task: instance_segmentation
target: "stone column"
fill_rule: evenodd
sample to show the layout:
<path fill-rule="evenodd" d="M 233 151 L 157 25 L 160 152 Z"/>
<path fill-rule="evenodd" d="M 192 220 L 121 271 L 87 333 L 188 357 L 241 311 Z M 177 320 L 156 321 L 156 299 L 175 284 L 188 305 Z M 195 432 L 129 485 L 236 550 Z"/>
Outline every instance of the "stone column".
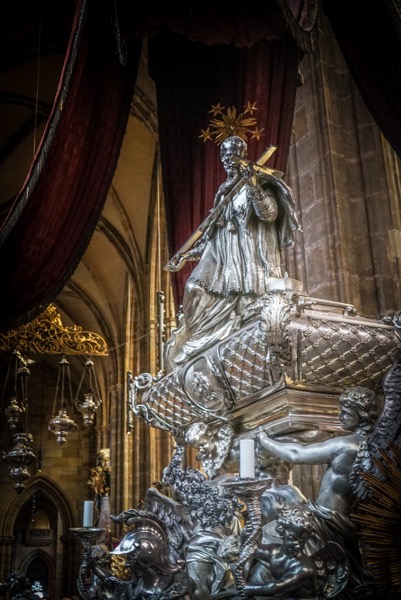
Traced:
<path fill-rule="evenodd" d="M 401 254 L 400 201 L 400 161 L 386 143 L 367 109 L 351 76 L 327 20 L 322 16 L 319 48 L 312 54 L 306 55 L 300 65 L 304 84 L 298 89 L 291 150 L 286 180 L 293 189 L 297 205 L 296 209 L 302 224 L 303 234 L 297 234 L 297 244 L 289 256 L 289 269 L 295 278 L 303 281 L 306 291 L 312 296 L 354 304 L 362 316 L 377 318 L 400 308 L 400 260 Z"/>
<path fill-rule="evenodd" d="M 12 561 L 13 559 L 13 548 L 15 540 L 15 536 L 0 536 L 0 583 L 5 583 L 8 576 L 13 569 Z"/>

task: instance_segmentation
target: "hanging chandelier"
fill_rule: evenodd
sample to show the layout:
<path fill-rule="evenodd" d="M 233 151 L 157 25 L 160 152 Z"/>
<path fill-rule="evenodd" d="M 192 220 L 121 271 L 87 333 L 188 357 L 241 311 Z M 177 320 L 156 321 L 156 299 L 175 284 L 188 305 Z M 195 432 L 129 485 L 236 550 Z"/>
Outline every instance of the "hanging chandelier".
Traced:
<path fill-rule="evenodd" d="M 73 406 L 72 399 L 72 391 L 68 358 L 63 355 L 59 363 L 59 369 L 57 379 L 55 396 L 53 408 L 53 415 L 48 425 L 48 429 L 55 434 L 58 445 L 61 445 L 66 442 L 66 438 L 69 433 L 77 428 L 77 423 L 67 414 L 67 405 Z"/>
<path fill-rule="evenodd" d="M 40 315 L 30 322 L 6 333 L 0 333 L 0 351 L 14 351 L 13 356 L 22 360 L 17 369 L 23 396 L 17 393 L 15 384 L 7 407 L 1 411 L 6 415 L 8 429 L 15 434 L 20 431 L 22 419 L 27 422 L 27 399 L 26 386 L 30 372 L 28 368 L 29 360 L 24 362 L 21 355 L 34 354 L 61 355 L 52 416 L 47 428 L 55 435 L 58 444 L 64 444 L 69 433 L 77 428 L 75 421 L 68 413 L 69 409 L 74 407 L 70 378 L 69 365 L 66 355 L 85 356 L 108 356 L 106 341 L 97 333 L 84 329 L 78 325 L 65 326 L 55 306 L 50 304 Z M 93 364 L 89 357 L 86 362 L 80 386 L 88 379 L 88 385 L 82 399 L 76 396 L 75 406 L 83 416 L 83 422 L 86 427 L 92 425 L 95 414 L 101 402 Z M 16 450 L 22 464 L 29 464 L 32 440 L 12 437 L 16 446 L 10 452 Z M 17 466 L 17 459 L 11 456 L 6 460 L 13 461 L 13 468 Z M 23 458 L 22 448 L 27 449 L 27 456 Z M 28 435 L 26 428 L 23 435 Z"/>
<path fill-rule="evenodd" d="M 4 463 L 6 463 L 10 470 L 10 479 L 15 483 L 14 488 L 19 495 L 25 487 L 24 481 L 30 478 L 30 474 L 27 467 L 36 459 L 36 456 L 32 450 L 33 436 L 29 433 L 20 432 L 12 435 L 14 446 L 8 453 L 2 452 L 2 459 Z"/>
<path fill-rule="evenodd" d="M 10 366 L 14 371 L 14 386 L 9 405 L 4 410 L 10 430 L 14 431 L 17 427 L 26 411 L 28 401 L 27 388 L 30 371 L 26 364 L 27 359 L 23 358 L 21 354 L 18 350 L 14 350 L 11 357 Z M 7 373 L 7 378 L 8 380 L 9 373 Z"/>
<path fill-rule="evenodd" d="M 19 495 L 25 487 L 24 482 L 31 476 L 27 468 L 37 458 L 32 450 L 33 436 L 27 431 L 28 423 L 28 379 L 30 375 L 30 371 L 27 365 L 28 361 L 18 350 L 13 350 L 10 363 L 14 371 L 14 379 L 13 390 L 9 404 L 4 410 L 7 417 L 7 422 L 10 430 L 14 432 L 12 436 L 13 448 L 7 452 L 2 452 L 1 457 L 3 461 L 8 467 L 10 471 L 10 479 L 15 483 L 14 488 Z M 21 431 L 16 432 L 17 428 Z"/>
<path fill-rule="evenodd" d="M 25 407 L 19 403 L 18 397 L 15 392 L 14 395 L 10 399 L 10 404 L 6 407 L 4 411 L 7 417 L 7 422 L 10 430 L 14 430 L 16 429 L 21 417 L 25 411 Z"/>
<path fill-rule="evenodd" d="M 100 405 L 102 400 L 99 391 L 93 362 L 90 357 L 87 357 L 75 400 L 75 405 L 77 409 L 83 416 L 83 425 L 88 428 L 93 425 L 96 412 Z M 86 383 L 85 391 L 83 393 L 83 397 L 80 397 L 81 390 L 85 383 Z"/>

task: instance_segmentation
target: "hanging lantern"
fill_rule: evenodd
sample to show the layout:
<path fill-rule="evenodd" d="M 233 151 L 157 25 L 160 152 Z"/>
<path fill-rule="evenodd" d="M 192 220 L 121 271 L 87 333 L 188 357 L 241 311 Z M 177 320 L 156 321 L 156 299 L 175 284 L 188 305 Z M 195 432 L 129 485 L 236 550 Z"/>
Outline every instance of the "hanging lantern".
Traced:
<path fill-rule="evenodd" d="M 15 482 L 14 488 L 19 495 L 25 487 L 23 482 L 30 477 L 27 467 L 36 459 L 36 457 L 32 450 L 33 436 L 29 433 L 17 433 L 13 435 L 13 441 L 15 445 L 8 453 L 2 452 L 2 460 L 6 463 L 10 470 L 10 479 Z"/>
<path fill-rule="evenodd" d="M 27 385 L 28 379 L 31 373 L 26 363 L 26 359 L 23 359 L 20 355 L 20 358 L 17 370 L 17 377 L 19 378 L 22 391 L 22 397 L 25 402 L 27 401 Z"/>
<path fill-rule="evenodd" d="M 89 427 L 93 425 L 95 415 L 97 410 L 101 403 L 101 399 L 96 378 L 93 361 L 92 361 L 89 356 L 85 363 L 85 365 L 75 400 L 75 405 L 77 409 L 83 416 L 83 423 L 85 427 Z M 80 398 L 79 395 L 85 381 L 86 381 L 86 392 L 83 392 L 83 399 Z"/>
<path fill-rule="evenodd" d="M 77 425 L 74 420 L 70 418 L 65 409 L 60 409 L 57 415 L 54 415 L 50 421 L 48 427 L 49 430 L 56 435 L 57 444 L 61 445 L 66 442 L 66 437 L 69 433 L 77 428 Z"/>
<path fill-rule="evenodd" d="M 16 429 L 18 424 L 20 424 L 22 415 L 26 414 L 28 403 L 28 399 L 27 388 L 30 371 L 26 364 L 27 359 L 22 357 L 22 356 L 18 350 L 14 350 L 11 359 L 14 363 L 14 390 L 11 396 L 9 405 L 4 410 L 10 430 L 12 431 Z M 20 391 L 21 397 L 18 397 L 18 391 Z"/>
<path fill-rule="evenodd" d="M 61 445 L 66 442 L 66 436 L 72 431 L 76 429 L 77 425 L 73 419 L 67 413 L 66 385 L 68 388 L 67 392 L 70 405 L 72 407 L 72 392 L 69 367 L 69 363 L 65 356 L 63 355 L 59 363 L 59 370 L 57 380 L 53 411 L 53 415 L 48 425 L 49 430 L 56 435 L 57 444 Z M 56 413 L 58 406 L 58 412 Z"/>
<path fill-rule="evenodd" d="M 12 440 L 14 444 L 13 448 L 7 452 L 1 452 L 1 459 L 8 467 L 10 471 L 10 479 L 15 483 L 14 488 L 19 495 L 25 487 L 24 482 L 31 476 L 27 468 L 36 458 L 32 449 L 33 439 L 32 435 L 27 431 L 28 425 L 28 379 L 31 372 L 27 366 L 28 359 L 22 356 L 18 350 L 14 350 L 12 354 L 10 366 L 13 365 L 14 375 L 13 391 L 10 399 L 10 403 L 4 410 L 10 430 L 14 431 L 18 428 L 19 432 L 12 434 Z"/>
<path fill-rule="evenodd" d="M 10 430 L 16 430 L 17 425 L 20 421 L 20 417 L 24 414 L 25 408 L 19 404 L 18 399 L 15 391 L 10 400 L 10 404 L 6 407 L 4 411 L 7 417 L 7 420 Z"/>

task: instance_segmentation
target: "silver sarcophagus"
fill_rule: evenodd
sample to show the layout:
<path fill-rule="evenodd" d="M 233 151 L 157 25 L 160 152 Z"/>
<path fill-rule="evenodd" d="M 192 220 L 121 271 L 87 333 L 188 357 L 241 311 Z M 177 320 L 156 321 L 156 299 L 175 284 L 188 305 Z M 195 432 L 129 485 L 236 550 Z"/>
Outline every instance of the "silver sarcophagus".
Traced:
<path fill-rule="evenodd" d="M 334 431 L 338 430 L 337 413 L 337 400 L 339 393 L 349 386 L 365 386 L 380 394 L 383 375 L 393 364 L 400 352 L 401 344 L 391 321 L 379 321 L 358 316 L 352 305 L 310 298 L 294 289 L 296 282 L 284 279 L 277 281 L 277 287 L 248 306 L 237 329 L 226 338 L 203 350 L 184 364 L 156 377 L 146 373 L 135 377 L 129 376 L 129 397 L 132 410 L 150 425 L 176 433 L 183 430 L 194 420 L 229 420 L 239 434 L 264 426 L 274 433 L 316 429 Z"/>

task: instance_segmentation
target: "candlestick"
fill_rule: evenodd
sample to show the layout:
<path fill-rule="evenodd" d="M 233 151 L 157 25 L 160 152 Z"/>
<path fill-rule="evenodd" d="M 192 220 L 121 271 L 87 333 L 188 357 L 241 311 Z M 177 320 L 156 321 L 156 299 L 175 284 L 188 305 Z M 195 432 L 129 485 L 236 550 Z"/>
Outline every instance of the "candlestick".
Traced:
<path fill-rule="evenodd" d="M 241 439 L 240 442 L 240 478 L 244 479 L 248 478 L 255 479 L 255 445 L 253 439 Z"/>
<path fill-rule="evenodd" d="M 71 534 L 79 538 L 82 544 L 82 562 L 79 570 L 79 574 L 77 582 L 77 586 L 80 593 L 80 597 L 85 599 L 89 598 L 87 586 L 88 576 L 87 577 L 88 563 L 88 559 L 92 557 L 92 547 L 94 543 L 106 530 L 102 528 L 95 528 L 88 526 L 77 528 L 70 528 Z M 91 503 L 88 500 L 88 505 Z M 85 508 L 86 501 L 84 505 Z"/>
<path fill-rule="evenodd" d="M 94 502 L 92 501 L 85 501 L 83 507 L 83 527 L 92 527 L 93 525 L 93 516 Z"/>
<path fill-rule="evenodd" d="M 239 557 L 233 573 L 237 589 L 241 598 L 246 598 L 245 589 L 246 582 L 245 571 L 245 567 L 250 557 L 254 554 L 260 543 L 262 536 L 262 524 L 261 497 L 264 491 L 271 487 L 271 480 L 266 479 L 264 480 L 246 479 L 242 480 L 237 478 L 230 479 L 221 483 L 231 494 L 235 494 L 245 502 L 248 512 L 248 520 L 243 531 L 245 535 L 241 548 Z M 246 448 L 246 456 L 251 451 L 250 443 Z M 253 440 L 242 440 L 246 442 L 253 442 Z"/>

